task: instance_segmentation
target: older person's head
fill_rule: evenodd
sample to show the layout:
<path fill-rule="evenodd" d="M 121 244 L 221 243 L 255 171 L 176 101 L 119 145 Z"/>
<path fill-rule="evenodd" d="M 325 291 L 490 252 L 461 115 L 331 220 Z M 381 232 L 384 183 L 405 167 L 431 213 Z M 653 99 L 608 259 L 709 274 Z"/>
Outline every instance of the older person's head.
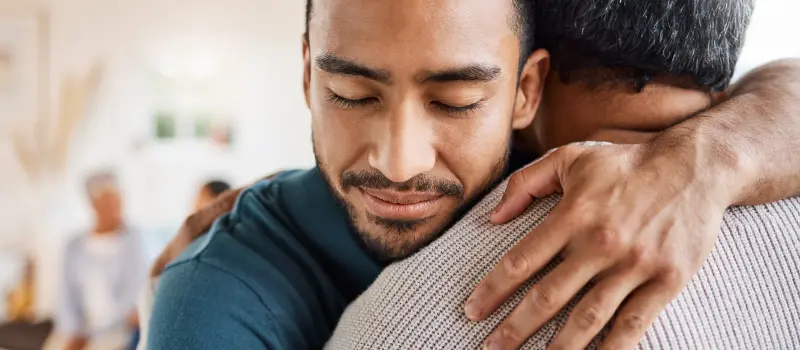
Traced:
<path fill-rule="evenodd" d="M 721 100 L 734 72 L 753 8 L 753 0 L 678 0 L 656 1 L 564 0 L 538 0 L 536 4 L 537 28 L 536 43 L 551 53 L 551 72 L 547 79 L 541 108 L 530 130 L 526 131 L 525 143 L 534 144 L 539 152 L 572 142 L 588 139 L 632 143 L 643 142 L 661 131 L 711 106 Z"/>
<path fill-rule="evenodd" d="M 406 256 L 434 238 L 473 200 L 479 197 L 501 177 L 507 162 L 511 131 L 529 126 L 538 105 L 543 77 L 547 70 L 547 54 L 533 51 L 533 1 L 525 0 L 359 0 L 347 1 L 316 0 L 308 2 L 308 30 L 304 47 L 305 72 L 304 87 L 312 118 L 313 141 L 317 162 L 333 191 L 347 207 L 353 226 L 373 252 L 386 260 Z"/>
<path fill-rule="evenodd" d="M 121 196 L 116 175 L 112 172 L 108 171 L 102 171 L 91 174 L 87 179 L 85 183 L 85 188 L 95 214 L 96 222 L 95 230 L 103 233 L 116 230 L 123 224 Z"/>

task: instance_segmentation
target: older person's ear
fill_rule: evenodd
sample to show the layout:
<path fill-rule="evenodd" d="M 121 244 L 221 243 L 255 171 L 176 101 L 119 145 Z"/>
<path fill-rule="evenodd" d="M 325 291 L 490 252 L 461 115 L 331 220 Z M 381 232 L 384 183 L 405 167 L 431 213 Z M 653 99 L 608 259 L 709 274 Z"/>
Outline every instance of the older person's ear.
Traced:
<path fill-rule="evenodd" d="M 523 67 L 520 75 L 516 101 L 513 115 L 512 128 L 516 130 L 525 128 L 529 126 L 533 120 L 540 104 L 547 75 L 550 69 L 550 57 L 549 52 L 543 49 L 540 49 L 531 54 Z"/>

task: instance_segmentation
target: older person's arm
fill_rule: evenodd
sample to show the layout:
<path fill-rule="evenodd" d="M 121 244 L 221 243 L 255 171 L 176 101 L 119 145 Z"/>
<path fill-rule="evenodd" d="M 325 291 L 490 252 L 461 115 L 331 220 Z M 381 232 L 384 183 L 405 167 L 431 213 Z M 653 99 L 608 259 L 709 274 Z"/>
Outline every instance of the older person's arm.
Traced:
<path fill-rule="evenodd" d="M 766 203 L 800 194 L 800 59 L 786 59 L 769 64 L 755 70 L 744 77 L 730 90 L 731 99 L 725 103 L 704 113 L 702 118 L 687 121 L 681 125 L 683 133 L 676 129 L 673 136 L 678 139 L 686 132 L 692 140 L 692 129 L 696 130 L 694 138 L 700 140 L 697 145 L 707 144 L 712 152 L 703 158 L 723 170 L 729 169 L 734 176 L 732 189 L 737 189 L 738 195 L 732 203 L 738 205 Z M 743 187 L 737 188 L 736 183 Z"/>
<path fill-rule="evenodd" d="M 553 344 L 554 348 L 582 348 L 616 315 L 615 323 L 603 346 L 615 349 L 632 348 L 663 309 L 684 287 L 701 266 L 715 244 L 724 210 L 731 205 L 762 203 L 800 194 L 800 60 L 785 60 L 766 65 L 749 74 L 731 92 L 730 100 L 666 131 L 647 144 L 588 148 L 577 146 L 564 147 L 513 176 L 503 199 L 492 219 L 496 223 L 504 223 L 521 214 L 535 198 L 555 192 L 564 192 L 563 200 L 546 220 L 506 255 L 475 290 L 466 305 L 465 312 L 471 319 L 480 320 L 490 315 L 526 281 L 559 254 L 565 261 L 532 288 L 526 298 L 486 341 L 493 349 L 516 348 L 567 303 L 584 286 L 592 280 L 594 286 L 575 308 L 568 321 Z"/>

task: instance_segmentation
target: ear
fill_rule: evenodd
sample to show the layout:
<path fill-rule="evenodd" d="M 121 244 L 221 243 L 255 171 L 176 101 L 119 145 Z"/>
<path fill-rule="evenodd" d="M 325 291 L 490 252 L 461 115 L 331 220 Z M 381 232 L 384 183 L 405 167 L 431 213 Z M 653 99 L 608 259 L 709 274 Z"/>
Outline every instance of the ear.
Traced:
<path fill-rule="evenodd" d="M 532 122 L 540 104 L 545 81 L 550 68 L 550 57 L 549 52 L 543 49 L 539 49 L 530 55 L 522 69 L 519 80 L 519 84 L 513 116 L 512 125 L 512 129 L 517 130 L 527 128 Z"/>
<path fill-rule="evenodd" d="M 304 94 L 307 106 L 310 108 L 310 77 L 311 73 L 310 56 L 310 50 L 307 35 L 304 34 L 302 38 L 303 61 L 304 67 L 303 80 L 303 84 Z"/>

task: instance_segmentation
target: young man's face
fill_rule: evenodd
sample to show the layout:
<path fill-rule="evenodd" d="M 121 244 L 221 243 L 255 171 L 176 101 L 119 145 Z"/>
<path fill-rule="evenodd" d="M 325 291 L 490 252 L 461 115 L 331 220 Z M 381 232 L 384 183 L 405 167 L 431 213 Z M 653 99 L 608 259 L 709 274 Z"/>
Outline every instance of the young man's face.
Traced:
<path fill-rule="evenodd" d="M 306 95 L 312 114 L 315 152 L 319 166 L 336 195 L 346 204 L 354 227 L 373 251 L 387 259 L 403 258 L 436 237 L 468 203 L 488 188 L 502 175 L 507 160 L 511 131 L 528 125 L 533 117 L 540 90 L 540 70 L 537 64 L 525 66 L 518 89 L 520 45 L 518 32 L 512 27 L 515 11 L 511 1 L 461 0 L 316 0 L 309 28 L 309 45 L 304 45 Z"/>

